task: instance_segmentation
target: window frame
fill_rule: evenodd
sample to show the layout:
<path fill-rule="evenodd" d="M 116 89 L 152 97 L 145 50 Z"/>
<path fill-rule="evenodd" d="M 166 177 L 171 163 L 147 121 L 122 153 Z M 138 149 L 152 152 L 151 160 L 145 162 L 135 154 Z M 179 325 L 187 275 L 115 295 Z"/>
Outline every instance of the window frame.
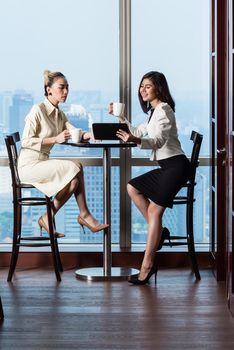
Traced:
<path fill-rule="evenodd" d="M 120 66 L 119 75 L 119 97 L 120 101 L 125 103 L 126 109 L 126 113 L 129 117 L 129 121 L 131 122 L 131 67 L 131 0 L 119 0 L 119 68 Z M 131 176 L 131 168 L 134 166 L 152 166 L 152 162 L 148 158 L 132 157 L 131 153 L 131 149 L 120 149 L 119 157 L 112 157 L 112 166 L 120 166 L 120 224 L 119 245 L 120 249 L 130 249 L 132 245 L 131 240 L 131 201 L 127 193 L 126 188 L 128 182 Z M 85 166 L 102 166 L 102 157 L 89 157 L 84 158 L 80 157 L 81 162 Z M 200 166 L 210 166 L 210 157 L 200 157 Z M 8 166 L 8 159 L 3 157 L 0 160 L 0 166 Z M 63 157 L 55 157 L 62 159 L 68 159 Z M 67 243 L 63 245 L 72 245 L 72 243 Z M 89 244 L 91 247 L 92 243 Z"/>

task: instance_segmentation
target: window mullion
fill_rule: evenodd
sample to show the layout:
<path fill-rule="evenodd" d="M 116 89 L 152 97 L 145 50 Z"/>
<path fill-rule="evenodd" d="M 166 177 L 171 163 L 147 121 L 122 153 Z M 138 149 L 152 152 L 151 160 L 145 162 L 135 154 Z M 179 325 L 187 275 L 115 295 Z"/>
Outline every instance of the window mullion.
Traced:
<path fill-rule="evenodd" d="M 131 50 L 131 0 L 119 0 L 119 34 L 120 32 L 119 41 L 120 67 L 120 101 L 125 103 L 125 112 L 131 122 Z M 131 149 L 120 149 L 120 248 L 131 247 L 131 202 L 127 194 L 126 187 L 128 181 L 131 176 L 131 167 L 130 163 L 131 157 Z"/>

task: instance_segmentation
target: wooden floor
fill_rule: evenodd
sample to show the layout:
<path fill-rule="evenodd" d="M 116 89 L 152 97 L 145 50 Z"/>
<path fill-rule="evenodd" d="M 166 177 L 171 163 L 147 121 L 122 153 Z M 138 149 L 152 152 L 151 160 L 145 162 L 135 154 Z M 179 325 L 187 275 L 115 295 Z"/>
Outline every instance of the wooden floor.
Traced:
<path fill-rule="evenodd" d="M 131 286 L 126 282 L 91 282 L 79 281 L 75 278 L 74 270 L 66 271 L 62 274 L 62 282 L 57 284 L 53 270 L 46 270 L 18 270 L 12 283 L 6 283 L 7 270 L 0 270 L 0 291 L 4 308 L 5 318 L 0 324 L 0 350 L 17 349 L 84 349 L 88 350 L 139 349 L 145 350 L 152 349 L 234 349 L 234 319 L 229 312 L 226 304 L 225 289 L 224 283 L 217 283 L 212 274 L 209 270 L 201 271 L 202 280 L 196 283 L 188 270 L 159 270 L 157 287 L 152 283 L 146 286 Z"/>

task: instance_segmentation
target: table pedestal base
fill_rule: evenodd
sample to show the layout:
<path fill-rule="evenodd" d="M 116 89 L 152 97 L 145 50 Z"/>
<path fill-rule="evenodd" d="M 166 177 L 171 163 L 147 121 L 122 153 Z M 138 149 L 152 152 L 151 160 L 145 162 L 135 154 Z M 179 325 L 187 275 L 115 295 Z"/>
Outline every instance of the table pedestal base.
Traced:
<path fill-rule="evenodd" d="M 117 267 L 112 267 L 111 269 L 111 273 L 107 275 L 104 274 L 104 270 L 103 267 L 98 267 L 94 268 L 85 268 L 77 270 L 75 272 L 77 279 L 89 281 L 111 281 L 128 280 L 129 277 L 134 275 L 138 275 L 139 271 L 139 270 L 133 268 Z"/>

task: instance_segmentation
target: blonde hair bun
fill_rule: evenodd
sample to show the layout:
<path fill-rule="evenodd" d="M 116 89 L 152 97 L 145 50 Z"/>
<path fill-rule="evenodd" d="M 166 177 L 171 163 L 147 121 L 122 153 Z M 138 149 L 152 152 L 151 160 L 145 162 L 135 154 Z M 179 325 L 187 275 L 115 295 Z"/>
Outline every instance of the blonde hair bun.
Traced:
<path fill-rule="evenodd" d="M 47 86 L 49 82 L 49 77 L 51 73 L 51 71 L 49 70 L 45 70 L 43 76 L 44 74 L 44 85 Z"/>
<path fill-rule="evenodd" d="M 66 77 L 60 72 L 53 72 L 49 70 L 45 70 L 44 73 L 44 95 L 47 96 L 48 96 L 48 93 L 47 88 L 52 86 L 55 81 L 60 78 L 62 78 L 66 80 Z"/>

